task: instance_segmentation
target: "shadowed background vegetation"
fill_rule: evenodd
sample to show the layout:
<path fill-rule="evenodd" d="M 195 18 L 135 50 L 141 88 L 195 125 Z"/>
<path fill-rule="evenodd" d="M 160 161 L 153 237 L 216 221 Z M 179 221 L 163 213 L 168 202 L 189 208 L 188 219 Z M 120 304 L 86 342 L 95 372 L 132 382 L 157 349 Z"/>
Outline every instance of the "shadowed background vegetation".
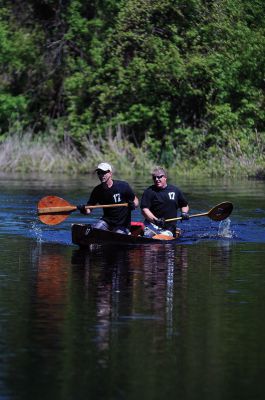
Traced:
<path fill-rule="evenodd" d="M 207 173 L 215 174 L 225 170 L 234 173 L 256 174 L 263 178 L 265 166 L 265 108 L 264 93 L 265 79 L 265 4 L 263 0 L 101 0 L 0 0 L 0 138 L 1 142 L 0 161 L 3 170 L 66 170 L 84 171 L 104 157 L 118 166 L 127 162 L 127 169 L 147 167 L 158 162 L 170 167 L 178 166 L 179 171 L 200 173 L 206 168 Z"/>

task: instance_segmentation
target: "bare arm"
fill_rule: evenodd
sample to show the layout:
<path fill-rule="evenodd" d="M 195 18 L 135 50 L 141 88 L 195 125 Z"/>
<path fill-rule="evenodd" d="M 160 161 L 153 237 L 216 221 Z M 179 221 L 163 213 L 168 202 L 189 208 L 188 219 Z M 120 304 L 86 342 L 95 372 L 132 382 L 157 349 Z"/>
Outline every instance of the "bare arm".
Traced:
<path fill-rule="evenodd" d="M 150 222 L 155 223 L 158 218 L 147 208 L 143 208 L 142 211 L 143 216 Z M 188 205 L 186 206 L 181 208 L 181 212 L 184 213 L 188 213 L 189 211 L 189 207 Z"/>
<path fill-rule="evenodd" d="M 137 208 L 139 205 L 139 201 L 137 197 L 135 196 L 134 200 L 133 200 L 135 208 Z"/>
<path fill-rule="evenodd" d="M 157 219 L 154 214 L 149 210 L 151 209 L 145 208 L 142 209 L 142 214 L 145 218 L 147 220 L 150 222 L 155 223 L 155 222 Z"/>

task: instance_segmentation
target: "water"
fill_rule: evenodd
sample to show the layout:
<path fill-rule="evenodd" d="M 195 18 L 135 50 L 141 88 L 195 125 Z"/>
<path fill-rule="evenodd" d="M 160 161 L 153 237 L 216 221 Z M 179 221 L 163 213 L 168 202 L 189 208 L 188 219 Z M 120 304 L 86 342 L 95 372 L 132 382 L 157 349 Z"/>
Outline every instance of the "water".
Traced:
<path fill-rule="evenodd" d="M 52 227 L 41 224 L 36 215 L 36 204 L 41 197 L 52 194 L 61 196 L 75 205 L 85 202 L 92 187 L 97 182 L 94 177 L 73 178 L 50 176 L 1 175 L 0 204 L 0 278 L 0 399 L 143 399 L 152 400 L 168 398 L 185 400 L 202 399 L 263 399 L 265 394 L 263 379 L 265 367 L 264 321 L 265 183 L 260 181 L 232 180 L 178 180 L 179 185 L 188 196 L 192 213 L 204 211 L 223 201 L 233 201 L 234 210 L 230 218 L 218 224 L 208 218 L 195 218 L 180 225 L 183 231 L 183 239 L 176 245 L 137 246 L 124 248 L 97 248 L 92 251 L 82 251 L 71 244 L 70 227 L 73 222 L 84 222 L 85 217 L 76 212 L 60 225 Z M 135 180 L 133 184 L 139 196 L 148 183 Z M 101 214 L 96 211 L 86 219 L 91 222 Z M 135 220 L 142 220 L 138 210 L 133 215 Z"/>

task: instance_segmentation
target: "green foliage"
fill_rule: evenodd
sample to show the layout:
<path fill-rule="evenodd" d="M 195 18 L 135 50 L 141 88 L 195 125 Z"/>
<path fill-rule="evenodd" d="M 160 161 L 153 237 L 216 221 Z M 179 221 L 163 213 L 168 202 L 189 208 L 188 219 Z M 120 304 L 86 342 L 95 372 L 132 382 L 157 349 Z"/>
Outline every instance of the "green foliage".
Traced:
<path fill-rule="evenodd" d="M 31 94 L 29 93 L 30 89 L 29 80 L 35 81 L 34 77 L 35 71 L 34 67 L 39 68 L 39 62 L 35 61 L 39 59 L 40 55 L 34 41 L 41 36 L 33 33 L 35 32 L 30 32 L 22 27 L 18 27 L 15 22 L 9 9 L 3 7 L 0 14 L 0 125 L 0 132 L 5 132 L 8 128 L 12 128 L 13 125 L 17 126 L 18 120 L 21 126 L 25 125 L 30 122 L 35 123 L 30 117 L 29 107 Z"/>
<path fill-rule="evenodd" d="M 16 96 L 12 96 L 9 94 L 0 94 L 0 123 L 4 123 L 5 121 L 9 120 L 11 124 L 15 124 L 20 117 L 20 116 L 24 114 L 27 108 L 27 100 L 24 96 L 20 95 Z"/>
<path fill-rule="evenodd" d="M 251 153 L 255 147 L 257 133 L 261 136 L 265 133 L 264 88 L 265 62 L 265 3 L 260 0 L 227 0 L 213 1 L 191 0 L 105 0 L 101 2 L 94 0 L 69 0 L 65 2 L 54 0 L 35 2 L 2 0 L 0 16 L 0 127 L 3 134 L 17 123 L 34 130 L 37 135 L 53 127 L 57 128 L 56 140 L 65 136 L 64 131 L 81 149 L 87 138 L 99 142 L 108 138 L 108 132 L 120 126 L 128 141 L 146 150 L 152 160 L 170 165 L 176 161 L 188 159 L 198 164 L 200 158 L 209 159 L 218 157 L 221 152 L 234 155 L 244 151 Z"/>

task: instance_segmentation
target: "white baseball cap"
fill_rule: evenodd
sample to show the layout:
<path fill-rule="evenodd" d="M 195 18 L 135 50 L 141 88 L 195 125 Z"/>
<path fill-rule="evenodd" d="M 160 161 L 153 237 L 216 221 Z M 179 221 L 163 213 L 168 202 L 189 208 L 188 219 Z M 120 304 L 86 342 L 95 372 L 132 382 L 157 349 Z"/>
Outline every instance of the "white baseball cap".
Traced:
<path fill-rule="evenodd" d="M 101 163 L 97 166 L 96 171 L 98 170 L 107 171 L 112 171 L 112 168 L 110 164 L 103 162 Z"/>

